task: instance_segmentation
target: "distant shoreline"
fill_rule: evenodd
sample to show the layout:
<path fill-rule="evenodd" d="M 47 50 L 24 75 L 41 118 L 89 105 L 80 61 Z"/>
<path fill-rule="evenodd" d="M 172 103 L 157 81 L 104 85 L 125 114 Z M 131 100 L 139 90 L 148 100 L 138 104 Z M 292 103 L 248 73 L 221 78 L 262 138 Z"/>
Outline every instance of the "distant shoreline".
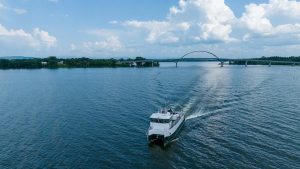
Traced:
<path fill-rule="evenodd" d="M 58 58 L 51 56 L 52 57 L 42 58 L 29 58 L 31 59 L 26 58 L 14 59 L 16 58 L 11 59 L 7 58 L 0 58 L 0 69 L 42 69 L 44 68 L 48 69 L 67 68 L 110 68 L 133 67 L 159 67 L 159 63 L 155 62 L 154 63 L 146 62 L 134 62 L 140 60 L 145 60 L 145 58 L 141 57 L 137 57 L 134 59 L 102 59 L 78 58 L 70 58 L 66 59 Z"/>
<path fill-rule="evenodd" d="M 147 59 L 141 57 L 137 57 L 134 59 L 93 59 L 82 57 L 84 58 L 70 58 L 66 59 L 60 58 L 56 58 L 55 56 L 51 56 L 46 58 L 15 57 L 11 57 L 0 58 L 0 69 L 44 69 L 72 68 L 122 68 L 139 67 L 143 68 L 148 67 L 158 67 L 160 66 L 159 62 L 143 61 Z M 300 56 L 281 57 L 277 56 L 272 57 L 250 58 L 239 60 L 235 60 L 229 61 L 229 65 L 273 65 L 291 65 L 296 62 L 300 63 Z"/>
<path fill-rule="evenodd" d="M 271 56 L 273 57 L 268 57 L 254 58 L 244 59 L 246 60 L 230 61 L 229 64 L 232 65 L 246 65 L 244 64 L 251 65 L 267 65 L 271 63 L 273 65 L 291 65 L 292 62 L 300 62 L 300 56 L 281 57 L 279 57 L 281 56 Z"/>

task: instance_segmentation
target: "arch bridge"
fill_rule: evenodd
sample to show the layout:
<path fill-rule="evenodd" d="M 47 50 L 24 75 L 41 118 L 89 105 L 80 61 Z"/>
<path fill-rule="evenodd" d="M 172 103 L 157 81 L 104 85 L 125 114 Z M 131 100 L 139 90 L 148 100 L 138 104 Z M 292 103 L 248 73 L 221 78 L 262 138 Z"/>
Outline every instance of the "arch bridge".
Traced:
<path fill-rule="evenodd" d="M 195 50 L 196 51 L 192 51 L 185 54 L 180 58 L 176 61 L 176 67 L 178 66 L 178 62 L 180 62 L 184 61 L 185 57 L 191 54 L 196 53 L 206 53 L 213 56 L 213 57 L 212 59 L 206 58 L 202 59 L 205 61 L 205 60 L 212 61 L 216 61 L 220 62 L 221 66 L 222 67 L 223 67 L 224 61 L 221 60 L 223 59 L 221 59 L 216 55 L 211 52 L 207 51 Z M 189 58 L 187 59 L 191 59 L 193 58 Z"/>
<path fill-rule="evenodd" d="M 140 60 L 122 61 L 125 62 L 135 63 L 148 62 L 152 62 L 152 67 L 154 63 L 167 62 L 172 62 L 176 64 L 176 67 L 178 67 L 178 63 L 181 62 L 219 62 L 219 64 L 222 68 L 223 67 L 225 62 L 234 63 L 241 63 L 245 65 L 245 67 L 247 67 L 249 62 L 254 62 L 264 64 L 270 66 L 273 64 L 290 65 L 294 66 L 295 65 L 300 65 L 300 62 L 286 61 L 267 60 L 253 59 L 246 58 L 240 59 L 231 59 L 218 57 L 217 55 L 211 52 L 203 50 L 194 50 L 196 51 L 192 51 L 185 54 L 179 58 L 163 59 L 148 59 Z M 204 53 L 208 54 L 212 56 L 211 58 L 189 58 L 185 57 L 187 56 L 195 53 Z"/>

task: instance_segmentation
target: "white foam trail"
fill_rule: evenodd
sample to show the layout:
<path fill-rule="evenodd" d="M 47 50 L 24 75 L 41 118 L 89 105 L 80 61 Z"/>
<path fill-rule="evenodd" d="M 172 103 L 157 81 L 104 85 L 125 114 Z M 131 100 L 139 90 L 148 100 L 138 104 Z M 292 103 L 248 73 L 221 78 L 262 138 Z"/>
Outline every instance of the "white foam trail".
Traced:
<path fill-rule="evenodd" d="M 205 114 L 199 113 L 195 113 L 197 114 L 193 114 L 191 115 L 186 117 L 186 120 L 188 120 L 200 117 L 208 115 L 207 113 Z"/>
<path fill-rule="evenodd" d="M 202 107 L 199 111 L 191 114 L 186 117 L 186 120 L 188 120 L 196 118 L 207 115 L 207 113 L 204 113 L 204 111 Z"/>
<path fill-rule="evenodd" d="M 189 102 L 188 104 L 184 106 L 182 111 L 185 112 L 187 112 L 192 106 L 192 102 Z"/>
<path fill-rule="evenodd" d="M 208 113 L 204 113 L 204 111 L 199 112 L 194 114 L 192 114 L 186 117 L 186 120 L 188 120 L 201 117 L 205 117 L 214 115 L 227 111 L 231 110 L 231 108 L 229 107 L 227 108 L 223 108 L 212 111 Z"/>
<path fill-rule="evenodd" d="M 173 139 L 171 142 L 171 143 L 179 140 L 179 138 L 175 138 L 177 139 Z"/>
<path fill-rule="evenodd" d="M 192 107 L 194 105 L 196 101 L 196 97 L 195 96 L 191 98 L 190 98 L 189 102 L 185 105 L 182 107 L 182 111 L 184 112 L 188 112 Z"/>

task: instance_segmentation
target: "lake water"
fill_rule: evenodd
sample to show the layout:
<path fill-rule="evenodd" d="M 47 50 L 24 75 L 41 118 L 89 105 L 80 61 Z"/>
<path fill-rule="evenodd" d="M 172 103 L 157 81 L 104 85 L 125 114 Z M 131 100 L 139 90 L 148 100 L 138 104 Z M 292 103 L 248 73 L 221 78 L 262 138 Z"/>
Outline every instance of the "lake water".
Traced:
<path fill-rule="evenodd" d="M 0 70 L 0 168 L 156 168 L 300 168 L 300 67 L 278 66 L 269 67 L 265 66 L 226 66 L 222 69 L 215 63 L 192 65 L 181 65 L 176 69 L 173 64 L 169 65 L 163 65 L 159 68 L 120 68 L 80 69 Z M 187 120 L 179 138 L 165 148 L 157 146 L 148 146 L 146 136 L 150 115 L 164 105 L 166 100 L 173 104 L 174 108 L 178 110 L 182 109 L 186 114 Z"/>

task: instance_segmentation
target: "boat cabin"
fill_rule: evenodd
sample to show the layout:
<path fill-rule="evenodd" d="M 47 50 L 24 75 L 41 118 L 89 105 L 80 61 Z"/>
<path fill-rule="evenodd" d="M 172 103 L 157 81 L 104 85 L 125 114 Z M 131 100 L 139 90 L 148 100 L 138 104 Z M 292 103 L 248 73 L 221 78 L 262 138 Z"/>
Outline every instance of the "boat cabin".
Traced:
<path fill-rule="evenodd" d="M 165 109 L 161 110 L 160 112 L 152 114 L 150 117 L 150 123 L 153 123 L 157 125 L 159 124 L 163 125 L 164 124 L 168 124 L 171 129 L 174 125 L 178 124 L 177 123 L 180 119 L 180 115 L 176 112 L 171 109 L 167 110 L 163 110 Z"/>

